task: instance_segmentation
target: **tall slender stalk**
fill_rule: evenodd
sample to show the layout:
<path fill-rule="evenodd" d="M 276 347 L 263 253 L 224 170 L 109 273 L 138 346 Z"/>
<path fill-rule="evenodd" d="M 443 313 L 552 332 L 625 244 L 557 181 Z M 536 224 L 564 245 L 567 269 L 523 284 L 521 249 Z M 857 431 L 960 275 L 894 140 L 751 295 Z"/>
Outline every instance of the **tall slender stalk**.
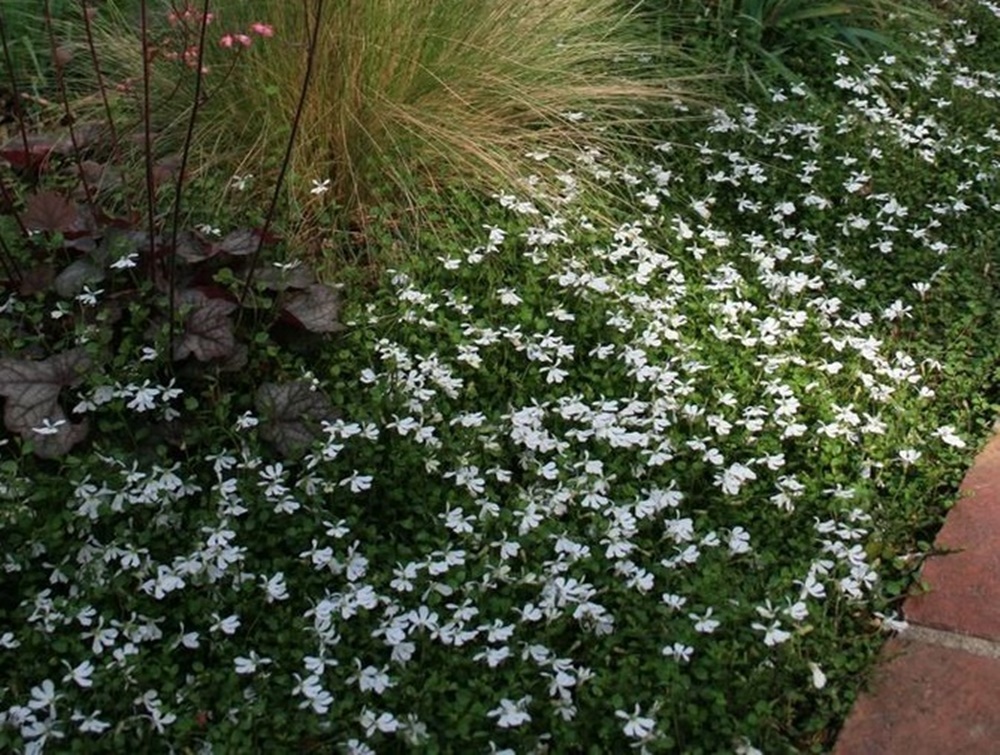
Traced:
<path fill-rule="evenodd" d="M 21 233 L 24 238 L 30 240 L 31 236 L 20 215 L 16 210 L 16 200 L 13 194 L 10 190 L 2 176 L 0 176 L 0 195 L 8 206 L 12 208 L 12 214 L 16 222 Z"/>
<path fill-rule="evenodd" d="M 175 335 L 176 319 L 175 285 L 176 277 L 177 246 L 184 181 L 200 103 L 204 76 L 203 67 L 206 33 L 210 0 L 204 0 L 199 25 L 199 37 L 195 70 L 195 87 L 182 152 L 182 156 L 177 179 L 172 213 L 170 255 L 168 270 L 169 322 L 168 349 L 172 355 Z"/>
<path fill-rule="evenodd" d="M 149 237 L 149 248 L 147 257 L 143 263 L 143 271 L 150 276 L 154 270 L 156 249 L 155 194 L 155 187 L 152 142 L 150 75 L 151 54 L 148 35 L 147 0 L 140 0 L 140 25 L 143 83 L 142 106 L 145 182 L 147 205 L 147 229 Z"/>
<path fill-rule="evenodd" d="M 3 52 L 4 60 L 12 90 L 13 103 L 12 104 L 26 159 L 30 154 L 27 130 L 21 99 L 21 95 L 7 36 L 6 21 L 0 5 L 0 44 Z"/>
<path fill-rule="evenodd" d="M 13 100 L 12 105 L 26 161 L 31 160 L 31 154 L 27 131 L 26 121 L 20 99 L 21 95 L 7 37 L 6 21 L 0 6 L 0 45 L 3 53 L 4 63 L 11 86 Z M 11 210 L 22 236 L 27 240 L 31 237 L 19 214 L 16 210 L 15 200 L 4 179 L 0 175 L 0 195 Z M 20 274 L 12 256 L 4 243 L 3 249 L 4 255 L 10 259 L 18 278 Z"/>
<path fill-rule="evenodd" d="M 0 254 L 0 261 L 8 277 L 20 284 L 23 280 L 20 270 L 13 255 L 10 250 L 1 232 L 0 234 L 0 250 L 3 254 Z"/>
<path fill-rule="evenodd" d="M 58 54 L 58 48 L 51 10 L 51 0 L 44 0 L 43 9 L 43 14 L 49 42 L 50 54 L 55 73 L 56 85 L 63 108 L 72 146 L 73 158 L 89 207 L 96 207 L 96 198 L 84 171 L 81 150 L 74 125 L 74 118 L 69 100 L 62 63 Z"/>
<path fill-rule="evenodd" d="M 120 142 L 114 116 L 112 112 L 107 94 L 107 87 L 102 73 L 93 35 L 93 28 L 90 10 L 86 0 L 80 0 L 81 13 L 83 18 L 88 50 L 90 55 L 93 70 L 97 81 L 98 89 L 109 130 L 111 139 L 112 161 L 116 163 L 120 160 L 121 155 Z M 130 208 L 130 203 L 126 196 L 126 206 Z"/>
<path fill-rule="evenodd" d="M 310 86 L 318 42 L 318 36 L 322 19 L 324 0 L 316 0 L 316 11 L 310 31 L 308 20 L 310 16 L 308 0 L 303 0 L 304 16 L 307 21 L 307 29 L 310 39 L 307 53 L 306 68 L 290 133 L 270 204 L 257 242 L 257 246 L 251 258 L 250 265 L 239 299 L 241 313 L 255 273 L 257 269 L 262 248 L 275 214 L 283 183 L 291 161 L 292 152 L 296 139 Z"/>

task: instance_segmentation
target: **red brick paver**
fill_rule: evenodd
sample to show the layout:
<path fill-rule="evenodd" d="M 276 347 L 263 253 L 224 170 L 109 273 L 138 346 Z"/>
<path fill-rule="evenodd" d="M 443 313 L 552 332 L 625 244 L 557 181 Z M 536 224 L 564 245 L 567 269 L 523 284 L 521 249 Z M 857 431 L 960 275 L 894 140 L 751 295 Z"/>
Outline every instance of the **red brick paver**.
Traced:
<path fill-rule="evenodd" d="M 981 452 L 962 484 L 963 495 L 950 512 L 934 544 L 943 554 L 928 558 L 921 575 L 929 590 L 904 602 L 904 614 L 913 629 L 887 644 L 870 689 L 860 697 L 839 736 L 834 752 L 838 755 L 939 755 L 1000 755 L 1000 434 Z"/>
<path fill-rule="evenodd" d="M 948 514 L 946 521 L 935 542 L 937 548 L 952 552 L 928 559 L 922 570 L 922 579 L 931 588 L 927 593 L 908 599 L 904 606 L 907 619 L 912 623 L 996 640 L 1000 640 L 1000 436 L 995 436 L 977 458 L 962 484 L 963 496 Z"/>
<path fill-rule="evenodd" d="M 835 751 L 839 755 L 986 755 L 1000 752 L 1000 716 L 997 709 L 1000 698 L 1000 660 L 978 656 L 964 651 L 899 638 L 890 641 L 884 650 L 883 664 L 878 671 L 871 690 L 859 699 L 839 737 Z"/>

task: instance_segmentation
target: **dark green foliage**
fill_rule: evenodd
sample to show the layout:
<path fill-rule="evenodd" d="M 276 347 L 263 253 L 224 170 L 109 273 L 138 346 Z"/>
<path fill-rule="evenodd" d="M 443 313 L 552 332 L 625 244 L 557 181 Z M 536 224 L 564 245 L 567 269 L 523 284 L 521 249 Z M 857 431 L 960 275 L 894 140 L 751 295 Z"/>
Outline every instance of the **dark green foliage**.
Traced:
<path fill-rule="evenodd" d="M 931 16 L 921 3 L 879 0 L 863 0 L 859 2 L 818 2 L 814 0 L 716 0 L 708 2 L 685 0 L 641 0 L 640 12 L 659 35 L 679 41 L 702 54 L 707 65 L 714 66 L 724 75 L 733 77 L 745 88 L 767 89 L 799 82 L 804 78 L 815 80 L 830 69 L 829 60 L 838 49 L 849 48 L 856 59 L 870 59 L 885 50 L 899 53 L 907 48 L 905 34 L 918 23 L 928 21 Z"/>

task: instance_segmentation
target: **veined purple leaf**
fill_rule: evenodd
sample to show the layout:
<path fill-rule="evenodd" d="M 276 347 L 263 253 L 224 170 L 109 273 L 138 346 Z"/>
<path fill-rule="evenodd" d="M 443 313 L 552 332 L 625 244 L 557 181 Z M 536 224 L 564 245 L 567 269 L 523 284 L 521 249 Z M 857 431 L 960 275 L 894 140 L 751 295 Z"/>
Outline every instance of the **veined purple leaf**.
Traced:
<path fill-rule="evenodd" d="M 323 437 L 321 421 L 334 419 L 336 414 L 328 398 L 306 381 L 294 381 L 286 383 L 266 383 L 260 386 L 255 397 L 255 407 L 261 418 L 260 431 L 261 437 L 274 444 L 281 453 L 290 457 L 299 455 L 315 441 Z"/>
<path fill-rule="evenodd" d="M 186 231 L 180 231 L 177 236 L 177 244 L 173 251 L 181 259 L 189 263 L 195 263 L 203 261 L 210 258 L 213 253 L 210 245 L 204 243 L 193 233 Z"/>
<path fill-rule="evenodd" d="M 66 233 L 77 232 L 84 230 L 85 222 L 76 203 L 56 191 L 42 191 L 29 196 L 25 204 L 25 210 L 21 217 L 23 224 L 30 230 Z"/>
<path fill-rule="evenodd" d="M 80 293 L 86 285 L 95 284 L 104 279 L 105 275 L 103 270 L 87 259 L 79 259 L 70 263 L 53 281 L 53 286 L 58 294 L 65 298 L 73 297 Z"/>
<path fill-rule="evenodd" d="M 179 295 L 179 307 L 187 312 L 184 321 L 184 332 L 174 345 L 173 358 L 179 360 L 193 354 L 198 361 L 224 360 L 232 354 L 236 345 L 233 323 L 229 316 L 237 307 L 236 303 L 220 298 L 211 298 L 196 289 L 186 289 Z"/>
<path fill-rule="evenodd" d="M 41 432 L 34 430 L 20 433 L 23 438 L 32 440 L 35 455 L 41 458 L 49 459 L 63 457 L 70 451 L 72 447 L 86 438 L 89 430 L 89 423 L 85 420 L 79 423 L 70 423 L 60 409 L 56 418 L 49 419 L 49 427 L 55 425 L 55 432 L 48 432 L 44 425 L 40 428 Z"/>
<path fill-rule="evenodd" d="M 244 369 L 249 361 L 249 350 L 246 344 L 237 341 L 231 354 L 224 360 L 218 363 L 219 369 L 224 372 L 238 372 Z"/>
<path fill-rule="evenodd" d="M 253 254 L 257 249 L 260 242 L 260 237 L 258 233 L 251 229 L 238 229 L 229 233 L 213 246 L 214 251 L 235 256 L 243 256 Z"/>
<path fill-rule="evenodd" d="M 338 320 L 341 307 L 339 291 L 323 284 L 316 283 L 289 296 L 282 310 L 308 331 L 316 333 L 326 333 L 340 331 L 343 327 Z"/>
<path fill-rule="evenodd" d="M 284 291 L 290 289 L 304 289 L 316 282 L 315 274 L 308 266 L 301 265 L 288 269 L 282 269 L 271 267 L 260 270 L 253 280 L 259 285 L 273 291 Z"/>
<path fill-rule="evenodd" d="M 56 137 L 48 135 L 28 136 L 26 148 L 21 138 L 11 139 L 0 146 L 0 158 L 7 160 L 14 169 L 28 169 L 43 168 L 47 166 L 51 154 L 58 151 Z"/>
<path fill-rule="evenodd" d="M 63 455 L 87 435 L 86 423 L 71 424 L 57 400 L 63 387 L 74 385 L 91 366 L 91 358 L 81 347 L 39 361 L 20 360 L 11 358 L 0 359 L 0 395 L 5 396 L 4 424 L 10 431 L 19 433 L 23 439 L 34 441 L 36 454 L 44 458 L 51 458 Z"/>

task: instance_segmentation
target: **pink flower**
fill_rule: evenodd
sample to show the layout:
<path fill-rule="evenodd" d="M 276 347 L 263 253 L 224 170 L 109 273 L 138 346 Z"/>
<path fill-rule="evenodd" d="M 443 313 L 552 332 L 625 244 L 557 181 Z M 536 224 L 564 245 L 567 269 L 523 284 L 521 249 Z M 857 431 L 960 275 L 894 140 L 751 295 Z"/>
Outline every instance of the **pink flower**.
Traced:
<path fill-rule="evenodd" d="M 252 39 L 248 35 L 237 33 L 239 34 L 226 34 L 221 37 L 219 43 L 223 48 L 233 48 L 235 45 L 239 45 L 245 48 L 250 47 L 252 43 Z"/>
<path fill-rule="evenodd" d="M 221 37 L 219 42 L 220 46 L 228 49 L 238 45 L 248 49 L 252 44 L 252 37 L 246 34 L 238 33 L 231 34 L 227 33 Z M 251 33 L 264 37 L 271 37 L 275 34 L 272 26 L 259 22 L 251 25 L 250 29 Z"/>

